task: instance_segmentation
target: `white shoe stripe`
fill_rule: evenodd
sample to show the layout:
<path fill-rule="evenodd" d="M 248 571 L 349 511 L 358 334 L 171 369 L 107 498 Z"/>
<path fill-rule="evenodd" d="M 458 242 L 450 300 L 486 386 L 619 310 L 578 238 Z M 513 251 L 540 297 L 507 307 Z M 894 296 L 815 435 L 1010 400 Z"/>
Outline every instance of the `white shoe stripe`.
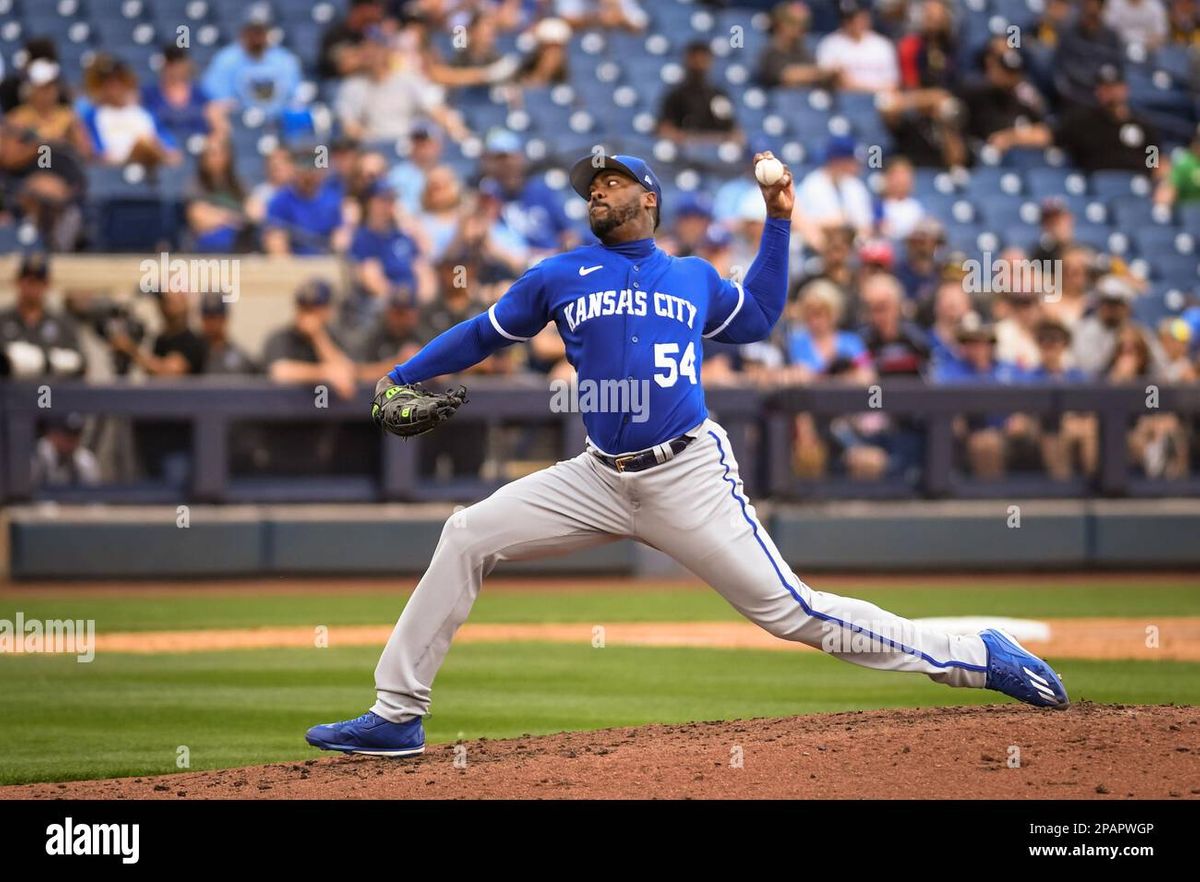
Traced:
<path fill-rule="evenodd" d="M 1045 686 L 1049 686 L 1049 681 L 1032 671 L 1027 667 L 1023 667 L 1024 672 L 1032 679 Z"/>

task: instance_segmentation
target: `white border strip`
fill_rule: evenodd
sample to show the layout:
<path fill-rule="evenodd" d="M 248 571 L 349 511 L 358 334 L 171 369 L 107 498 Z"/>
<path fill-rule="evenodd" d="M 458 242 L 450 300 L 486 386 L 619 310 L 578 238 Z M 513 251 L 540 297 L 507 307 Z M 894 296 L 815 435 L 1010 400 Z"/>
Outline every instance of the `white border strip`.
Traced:
<path fill-rule="evenodd" d="M 499 323 L 494 313 L 496 303 L 488 308 L 489 318 L 493 327 L 498 333 L 507 339 L 516 342 L 525 342 L 532 338 L 515 336 L 504 330 Z"/>
<path fill-rule="evenodd" d="M 745 297 L 743 286 L 738 281 L 732 281 L 732 283 L 737 290 L 739 297 L 735 308 L 723 323 L 715 330 L 707 334 L 701 335 L 705 339 L 711 338 L 722 332 L 732 321 L 739 312 L 743 305 Z"/>

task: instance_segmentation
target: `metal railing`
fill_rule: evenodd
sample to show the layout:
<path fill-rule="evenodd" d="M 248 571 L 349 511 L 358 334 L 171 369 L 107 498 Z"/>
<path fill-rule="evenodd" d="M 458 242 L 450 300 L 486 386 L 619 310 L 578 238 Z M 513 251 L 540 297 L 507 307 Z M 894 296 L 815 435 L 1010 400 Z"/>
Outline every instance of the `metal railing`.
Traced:
<path fill-rule="evenodd" d="M 441 481 L 424 472 L 419 454 L 423 444 L 439 444 L 438 432 L 410 442 L 380 434 L 378 470 L 339 480 L 314 474 L 255 481 L 231 473 L 231 428 L 241 423 L 337 423 L 364 426 L 372 390 L 364 385 L 351 400 L 329 394 L 326 406 L 315 406 L 312 388 L 278 386 L 262 379 L 199 378 L 99 385 L 55 380 L 50 388 L 52 408 L 39 407 L 40 383 L 0 382 L 0 501 L 127 502 L 442 501 L 479 499 L 505 482 L 473 476 Z M 897 381 L 880 384 L 884 414 L 919 427 L 924 437 L 920 479 L 864 481 L 833 476 L 816 479 L 797 478 L 792 469 L 792 420 L 800 412 L 822 419 L 871 411 L 870 389 L 835 384 L 771 389 L 716 387 L 707 390 L 709 410 L 729 431 L 748 494 L 781 499 L 1135 496 L 1200 496 L 1200 481 L 1194 478 L 1166 481 L 1141 477 L 1128 457 L 1127 432 L 1135 418 L 1149 413 L 1145 386 L 1075 386 L 939 387 Z M 98 487 L 34 487 L 31 465 L 41 421 L 66 413 L 150 421 L 176 421 L 190 426 L 190 468 L 187 486 L 106 484 Z M 1059 414 L 1070 411 L 1097 415 L 1101 466 L 1092 478 L 1056 482 L 1043 475 L 1015 476 L 985 483 L 962 475 L 953 423 L 958 415 L 989 413 Z M 551 411 L 552 394 L 544 379 L 471 378 L 469 402 L 446 431 L 475 434 L 495 425 L 522 424 L 558 425 L 559 460 L 582 451 L 586 432 L 578 414 Z M 1157 412 L 1174 412 L 1193 422 L 1200 413 L 1200 386 L 1161 387 Z"/>

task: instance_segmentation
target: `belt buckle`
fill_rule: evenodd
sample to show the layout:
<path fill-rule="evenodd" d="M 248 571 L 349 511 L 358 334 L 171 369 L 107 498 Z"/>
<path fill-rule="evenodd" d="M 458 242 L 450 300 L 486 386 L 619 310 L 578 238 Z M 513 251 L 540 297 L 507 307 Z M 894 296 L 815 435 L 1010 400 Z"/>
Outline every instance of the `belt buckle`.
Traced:
<path fill-rule="evenodd" d="M 618 472 L 624 472 L 626 468 L 627 463 L 638 458 L 638 454 L 630 454 L 626 455 L 620 456 L 614 458 L 614 466 Z"/>

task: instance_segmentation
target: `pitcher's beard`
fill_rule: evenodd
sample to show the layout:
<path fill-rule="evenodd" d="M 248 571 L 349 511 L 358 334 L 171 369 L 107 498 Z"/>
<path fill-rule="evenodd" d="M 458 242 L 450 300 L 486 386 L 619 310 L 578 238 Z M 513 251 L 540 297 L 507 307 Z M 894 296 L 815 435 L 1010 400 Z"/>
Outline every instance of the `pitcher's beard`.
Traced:
<path fill-rule="evenodd" d="M 626 222 L 635 218 L 641 209 L 639 204 L 634 203 L 621 207 L 608 206 L 609 210 L 598 217 L 589 213 L 589 221 L 593 234 L 602 239 L 609 233 Z"/>

